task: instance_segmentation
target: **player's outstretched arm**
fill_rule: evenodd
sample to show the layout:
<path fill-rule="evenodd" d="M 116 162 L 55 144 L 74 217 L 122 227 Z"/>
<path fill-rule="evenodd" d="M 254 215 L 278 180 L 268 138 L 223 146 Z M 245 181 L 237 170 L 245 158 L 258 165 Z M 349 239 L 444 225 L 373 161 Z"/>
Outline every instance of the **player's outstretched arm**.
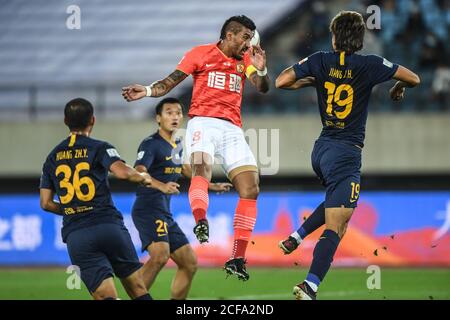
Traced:
<path fill-rule="evenodd" d="M 281 72 L 281 73 L 277 78 L 275 82 L 276 88 L 288 90 L 294 90 L 306 87 L 315 86 L 315 77 L 307 77 L 297 80 L 295 72 L 292 66 L 288 68 Z"/>
<path fill-rule="evenodd" d="M 151 186 L 152 180 L 149 174 L 137 171 L 133 168 L 123 162 L 119 160 L 112 163 L 109 169 L 117 178 L 127 180 L 131 182 L 140 183 L 148 187 Z"/>
<path fill-rule="evenodd" d="M 178 194 L 180 193 L 178 189 L 180 186 L 178 183 L 174 182 L 169 182 L 165 183 L 158 180 L 152 177 L 152 180 L 151 185 L 148 186 L 152 188 L 156 189 L 166 194 Z M 138 172 L 144 173 L 148 172 L 146 167 L 143 165 L 139 165 L 135 166 L 135 168 Z"/>
<path fill-rule="evenodd" d="M 399 80 L 395 84 L 390 90 L 389 93 L 392 100 L 397 101 L 403 99 L 406 87 L 411 88 L 416 86 L 420 84 L 420 80 L 419 76 L 410 70 L 400 65 L 397 70 L 393 77 L 393 79 Z"/>
<path fill-rule="evenodd" d="M 58 215 L 63 215 L 62 210 L 60 204 L 54 201 L 54 191 L 50 189 L 41 188 L 40 191 L 40 205 L 43 210 L 54 213 Z"/>
<path fill-rule="evenodd" d="M 270 80 L 267 73 L 266 56 L 265 51 L 258 45 L 256 45 L 251 48 L 251 54 L 250 58 L 253 66 L 258 70 L 252 73 L 249 78 L 250 82 L 254 85 L 259 92 L 264 93 L 268 92 L 270 85 Z"/>
<path fill-rule="evenodd" d="M 149 86 L 145 86 L 136 84 L 122 88 L 122 95 L 128 102 L 137 100 L 142 98 L 146 96 L 153 97 L 160 97 L 165 95 L 169 92 L 189 75 L 179 70 L 176 70 L 167 77 L 161 80 L 156 81 Z"/>

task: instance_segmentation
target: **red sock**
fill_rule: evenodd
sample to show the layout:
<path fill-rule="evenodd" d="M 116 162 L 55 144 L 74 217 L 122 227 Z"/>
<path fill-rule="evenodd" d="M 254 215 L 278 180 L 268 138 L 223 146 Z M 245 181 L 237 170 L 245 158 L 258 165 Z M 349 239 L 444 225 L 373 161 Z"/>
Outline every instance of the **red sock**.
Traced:
<path fill-rule="evenodd" d="M 209 181 L 201 176 L 194 176 L 191 180 L 190 188 L 188 193 L 191 209 L 195 219 L 197 225 L 199 220 L 206 219 L 206 214 L 208 207 L 209 202 L 208 195 L 208 191 Z"/>
<path fill-rule="evenodd" d="M 257 209 L 256 206 L 256 200 L 250 199 L 243 199 L 239 199 L 235 214 L 234 221 L 234 242 L 232 256 L 231 258 L 244 258 L 247 247 L 253 230 L 256 222 Z"/>

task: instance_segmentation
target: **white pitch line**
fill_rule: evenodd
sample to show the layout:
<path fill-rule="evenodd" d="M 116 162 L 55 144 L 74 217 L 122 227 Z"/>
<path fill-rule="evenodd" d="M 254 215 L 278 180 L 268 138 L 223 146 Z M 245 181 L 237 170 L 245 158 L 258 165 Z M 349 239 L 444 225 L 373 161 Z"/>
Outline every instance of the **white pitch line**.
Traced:
<path fill-rule="evenodd" d="M 284 298 L 288 300 L 294 299 L 294 295 L 286 293 L 276 293 L 274 294 L 248 295 L 238 296 L 232 296 L 226 297 L 226 300 L 264 300 L 277 299 Z M 335 297 L 337 296 L 342 297 L 358 295 L 363 294 L 367 294 L 369 290 L 361 290 L 359 291 L 326 291 L 319 294 L 319 298 Z M 388 291 L 386 292 L 374 290 L 375 295 L 376 293 L 385 295 L 387 299 L 389 299 L 389 295 L 393 295 L 398 296 L 398 295 L 405 296 L 411 295 L 415 296 L 419 293 L 417 291 L 413 292 L 403 291 Z M 435 298 L 442 299 L 438 295 L 444 295 L 448 296 L 450 293 L 450 291 L 421 291 L 420 294 L 424 293 L 423 294 L 423 299 L 427 300 L 429 296 L 438 296 Z M 197 297 L 190 300 L 218 300 L 218 298 L 206 297 Z M 370 296 L 365 297 L 370 299 Z M 401 298 L 393 298 L 396 299 L 403 299 Z"/>

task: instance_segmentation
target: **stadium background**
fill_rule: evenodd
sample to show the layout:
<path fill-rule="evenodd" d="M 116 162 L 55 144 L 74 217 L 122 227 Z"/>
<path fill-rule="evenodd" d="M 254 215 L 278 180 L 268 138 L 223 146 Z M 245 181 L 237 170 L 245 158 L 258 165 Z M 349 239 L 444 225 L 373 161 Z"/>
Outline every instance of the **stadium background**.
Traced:
<path fill-rule="evenodd" d="M 362 279 L 357 285 L 367 290 L 364 276 L 367 265 L 378 265 L 395 274 L 392 290 L 377 296 L 364 294 L 331 295 L 327 298 L 379 298 L 387 296 L 401 298 L 428 298 L 428 294 L 408 295 L 408 285 L 424 276 L 424 283 L 436 283 L 432 297 L 450 299 L 450 101 L 450 68 L 449 64 L 450 0 L 352 1 L 302 1 L 286 0 L 208 1 L 204 0 L 174 1 L 32 1 L 2 1 L 0 8 L 0 279 L 10 281 L 0 281 L 0 298 L 37 298 L 26 293 L 29 282 L 20 283 L 29 267 L 33 279 L 42 279 L 42 289 L 47 284 L 40 272 L 48 272 L 60 281 L 54 296 L 72 298 L 65 294 L 65 268 L 71 263 L 59 235 L 60 218 L 41 211 L 38 200 L 38 180 L 42 164 L 47 154 L 68 132 L 62 122 L 62 107 L 71 98 L 80 96 L 91 100 L 96 108 L 97 123 L 92 136 L 113 143 L 128 163 L 133 163 L 139 141 L 156 130 L 152 114 L 156 99 L 127 103 L 120 96 L 120 87 L 133 83 L 147 84 L 170 73 L 187 50 L 196 45 L 216 41 L 223 22 L 231 15 L 246 14 L 255 21 L 268 57 L 269 74 L 273 80 L 283 69 L 315 51 L 330 49 L 329 21 L 339 10 L 350 9 L 365 13 L 369 4 L 381 7 L 381 29 L 367 31 L 364 53 L 376 53 L 412 69 L 421 76 L 421 86 L 406 92 L 406 97 L 400 104 L 388 100 L 389 83 L 375 87 L 371 102 L 363 160 L 362 193 L 360 203 L 334 261 L 335 266 L 357 268 L 334 271 L 342 273 L 336 285 L 352 274 Z M 280 284 L 288 274 L 287 284 L 294 284 L 301 279 L 310 261 L 319 230 L 310 236 L 299 251 L 284 257 L 277 248 L 277 242 L 301 224 L 323 197 L 321 186 L 312 173 L 309 156 L 320 126 L 314 89 L 306 89 L 302 92 L 290 92 L 272 89 L 267 95 L 260 95 L 247 84 L 243 101 L 244 129 L 255 142 L 252 146 L 260 164 L 267 174 L 262 176 L 258 218 L 253 241 L 248 250 L 249 265 L 265 268 L 254 272 L 255 278 L 271 276 Z M 214 274 L 228 257 L 232 236 L 232 220 L 237 194 L 210 195 L 211 239 L 207 246 L 199 246 L 192 233 L 193 220 L 189 211 L 187 196 L 184 192 L 172 200 L 173 213 L 195 248 L 201 266 L 214 268 L 200 270 L 194 284 L 193 296 L 215 298 L 228 296 L 214 291 L 195 291 L 205 274 L 212 273 L 213 282 L 223 275 Z M 139 251 L 140 242 L 129 215 L 134 196 L 134 185 L 111 179 L 115 203 L 123 213 Z M 190 77 L 169 94 L 189 105 L 192 82 Z M 81 11 L 80 29 L 70 30 L 66 24 L 72 13 L 66 11 L 70 5 L 77 5 Z M 269 296 L 261 287 L 250 293 L 239 286 L 242 297 L 287 298 L 282 295 Z M 168 278 L 173 269 L 162 274 L 156 286 L 168 287 Z M 215 181 L 225 181 L 219 168 L 215 168 Z M 403 280 L 402 275 L 407 275 L 401 290 L 394 291 Z M 183 180 L 181 190 L 186 191 L 188 182 Z"/>

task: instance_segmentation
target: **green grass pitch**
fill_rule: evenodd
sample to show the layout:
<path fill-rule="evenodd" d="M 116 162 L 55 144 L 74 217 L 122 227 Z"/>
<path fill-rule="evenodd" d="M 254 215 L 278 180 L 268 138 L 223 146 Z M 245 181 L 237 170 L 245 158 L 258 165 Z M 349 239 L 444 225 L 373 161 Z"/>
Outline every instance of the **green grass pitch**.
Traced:
<path fill-rule="evenodd" d="M 381 269 L 381 289 L 367 289 L 367 280 L 370 275 L 366 273 L 366 268 L 335 268 L 330 270 L 325 281 L 321 286 L 318 297 L 320 299 L 438 299 L 450 299 L 450 269 L 441 268 Z M 225 273 L 219 268 L 201 268 L 195 276 L 189 299 L 229 299 L 242 300 L 249 299 L 264 300 L 293 299 L 292 292 L 292 286 L 304 279 L 307 270 L 298 268 L 248 268 L 251 276 L 249 281 L 243 282 L 231 277 L 226 280 Z M 66 283 L 68 275 L 63 268 L 38 268 L 32 269 L 10 268 L 1 268 L 0 273 L 0 299 L 91 299 L 83 283 L 80 290 L 67 290 Z M 155 299 L 169 299 L 171 280 L 176 270 L 172 268 L 166 268 L 160 274 L 150 292 Z M 121 299 L 129 299 L 117 279 L 116 284 Z"/>

